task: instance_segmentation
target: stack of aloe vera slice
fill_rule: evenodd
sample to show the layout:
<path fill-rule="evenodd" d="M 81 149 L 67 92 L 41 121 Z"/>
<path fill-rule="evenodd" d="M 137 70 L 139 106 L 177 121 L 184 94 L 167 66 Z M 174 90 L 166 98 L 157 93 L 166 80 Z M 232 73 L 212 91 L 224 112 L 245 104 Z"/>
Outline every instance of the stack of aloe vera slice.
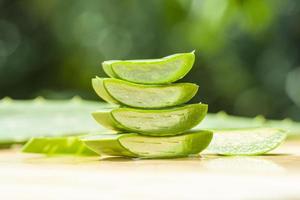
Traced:
<path fill-rule="evenodd" d="M 185 104 L 198 92 L 198 85 L 190 83 L 172 83 L 184 77 L 189 72 L 193 65 L 195 58 L 194 52 L 176 54 L 159 59 L 137 60 L 120 61 L 116 60 L 103 62 L 103 69 L 110 78 L 101 78 L 97 77 L 91 80 L 94 89 L 99 96 L 106 101 L 115 105 L 113 109 L 97 111 L 91 113 L 97 122 L 108 129 L 115 130 L 117 134 L 99 134 L 85 137 L 81 140 L 91 149 L 101 155 L 134 157 L 149 158 L 161 158 L 182 157 L 197 154 L 206 148 L 212 140 L 212 132 L 205 130 L 190 130 L 201 122 L 207 114 L 208 106 L 202 103 L 192 104 Z"/>
<path fill-rule="evenodd" d="M 65 154 L 70 154 L 87 156 L 100 154 L 101 155 L 152 158 L 163 158 L 180 157 L 197 154 L 206 148 L 205 153 L 210 153 L 222 155 L 259 155 L 269 152 L 281 144 L 285 139 L 290 126 L 297 132 L 299 124 L 286 120 L 282 122 L 278 121 L 265 120 L 260 117 L 254 119 L 229 116 L 223 113 L 207 115 L 207 104 L 185 104 L 198 92 L 198 85 L 190 83 L 173 83 L 186 75 L 192 67 L 195 59 L 194 52 L 189 53 L 175 54 L 161 59 L 118 61 L 105 61 L 102 66 L 110 78 L 92 78 L 92 84 L 97 94 L 112 105 L 83 101 L 76 98 L 71 101 L 51 101 L 38 98 L 31 102 L 16 101 L 6 98 L 0 101 L 2 131 L 0 145 L 7 145 L 13 142 L 22 143 L 34 135 L 24 146 L 22 151 L 29 153 L 43 153 L 48 155 Z M 101 134 L 82 136 L 98 128 L 86 118 L 84 114 L 98 108 L 103 109 L 92 113 L 96 121 L 106 128 L 113 131 L 105 131 L 101 129 Z M 16 122 L 19 126 L 10 126 Z M 212 140 L 212 131 L 214 136 Z"/>

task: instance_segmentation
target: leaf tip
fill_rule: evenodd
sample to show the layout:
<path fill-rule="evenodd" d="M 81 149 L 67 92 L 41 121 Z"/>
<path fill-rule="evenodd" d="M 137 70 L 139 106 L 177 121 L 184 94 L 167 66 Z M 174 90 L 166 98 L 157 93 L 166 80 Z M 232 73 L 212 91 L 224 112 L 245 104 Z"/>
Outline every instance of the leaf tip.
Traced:
<path fill-rule="evenodd" d="M 76 95 L 72 97 L 71 102 L 74 103 L 81 103 L 83 99 L 80 97 L 80 96 Z"/>
<path fill-rule="evenodd" d="M 35 102 L 33 103 L 40 104 L 45 102 L 45 98 L 41 96 L 37 96 L 33 101 Z"/>
<path fill-rule="evenodd" d="M 10 97 L 7 96 L 5 97 L 4 98 L 0 100 L 1 103 L 7 104 L 12 102 L 14 100 Z"/>

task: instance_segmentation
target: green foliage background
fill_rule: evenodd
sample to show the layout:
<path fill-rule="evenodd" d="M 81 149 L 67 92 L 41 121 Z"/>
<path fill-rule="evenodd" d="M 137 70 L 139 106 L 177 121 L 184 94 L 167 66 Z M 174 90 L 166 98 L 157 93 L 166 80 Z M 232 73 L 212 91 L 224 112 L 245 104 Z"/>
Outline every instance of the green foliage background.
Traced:
<path fill-rule="evenodd" d="M 90 85 L 90 79 L 96 75 L 105 76 L 100 66 L 102 60 L 115 59 L 129 59 L 162 57 L 173 53 L 190 51 L 195 49 L 197 58 L 194 68 L 183 80 L 198 83 L 200 87 L 200 91 L 193 101 L 201 101 L 209 104 L 211 113 L 222 109 L 231 114 L 251 116 L 262 114 L 272 118 L 289 117 L 300 120 L 300 9 L 300 1 L 288 0 L 151 0 L 144 1 L 132 0 L 53 0 L 49 1 L 31 0 L 20 1 L 14 0 L 0 0 L 0 98 L 7 96 L 20 99 L 27 99 L 41 95 L 47 98 L 62 99 L 77 95 L 90 99 L 98 100 Z"/>

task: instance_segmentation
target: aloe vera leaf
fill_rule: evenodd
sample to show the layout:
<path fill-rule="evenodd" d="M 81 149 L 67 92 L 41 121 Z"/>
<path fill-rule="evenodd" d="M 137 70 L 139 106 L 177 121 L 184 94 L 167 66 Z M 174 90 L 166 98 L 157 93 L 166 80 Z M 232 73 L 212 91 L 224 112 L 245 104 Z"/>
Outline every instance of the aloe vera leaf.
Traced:
<path fill-rule="evenodd" d="M 70 100 L 47 100 L 40 98 L 33 100 L 14 100 L 7 98 L 5 98 L 0 101 L 0 145 L 16 143 L 23 143 L 27 141 L 32 137 L 47 136 L 55 137 L 69 135 L 82 135 L 95 131 L 104 130 L 95 123 L 94 123 L 90 115 L 91 112 L 97 110 L 112 107 L 108 104 L 88 101 L 77 98 Z"/>
<path fill-rule="evenodd" d="M 186 131 L 192 128 L 198 124 L 205 116 L 207 112 L 208 106 L 205 104 L 188 104 L 190 105 L 181 106 L 173 108 L 168 109 L 154 110 L 147 110 L 131 108 L 117 108 L 110 111 L 97 111 L 92 113 L 93 117 L 97 122 L 105 127 L 116 130 L 130 131 L 135 132 L 146 135 L 155 136 L 163 136 L 176 135 Z"/>
<path fill-rule="evenodd" d="M 287 131 L 288 137 L 288 139 L 300 138 L 300 122 L 297 122 L 290 119 L 278 120 L 271 120 L 267 119 L 262 116 L 258 116 L 253 118 L 230 115 L 226 114 L 226 113 L 222 111 L 218 113 L 217 114 L 209 113 L 208 113 L 203 121 L 197 127 L 197 128 L 204 129 L 212 129 L 216 130 L 225 129 L 250 128 L 261 127 L 278 128 Z"/>
<path fill-rule="evenodd" d="M 212 132 L 206 131 L 196 130 L 198 131 L 189 131 L 182 135 L 169 137 L 156 137 L 144 136 L 134 133 L 123 134 L 107 135 L 103 135 L 87 136 L 82 139 L 84 143 L 97 153 L 101 155 L 118 156 L 133 157 L 148 158 L 163 158 L 184 157 L 189 155 L 198 154 L 208 146 L 212 138 Z"/>
<path fill-rule="evenodd" d="M 197 93 L 198 87 L 196 84 L 188 83 L 177 83 L 166 85 L 145 85 L 137 84 L 117 79 L 111 78 L 101 78 L 95 77 L 92 81 L 94 89 L 99 96 L 105 100 L 112 103 L 122 104 L 127 106 L 141 108 L 163 108 L 167 107 L 176 106 L 187 102 Z"/>
<path fill-rule="evenodd" d="M 194 51 L 189 53 L 181 53 L 175 54 L 159 59 L 132 60 L 116 60 L 104 61 L 102 64 L 104 70 L 109 77 L 116 78 L 126 80 L 130 82 L 146 84 L 160 84 L 171 83 L 176 81 L 184 77 L 190 70 L 194 63 L 195 58 Z"/>
<path fill-rule="evenodd" d="M 266 153 L 274 149 L 282 143 L 285 139 L 287 135 L 285 131 L 279 129 L 269 128 L 252 128 L 248 129 L 217 130 L 213 131 L 214 135 L 212 141 L 208 147 L 206 152 L 224 155 L 258 155 Z"/>
<path fill-rule="evenodd" d="M 66 137 L 36 137 L 31 139 L 23 146 L 22 151 L 22 152 L 29 153 L 37 153 L 51 155 L 57 155 L 59 154 L 68 155 L 93 156 L 97 155 L 94 151 L 90 150 L 79 138 L 78 136 L 70 136 Z"/>

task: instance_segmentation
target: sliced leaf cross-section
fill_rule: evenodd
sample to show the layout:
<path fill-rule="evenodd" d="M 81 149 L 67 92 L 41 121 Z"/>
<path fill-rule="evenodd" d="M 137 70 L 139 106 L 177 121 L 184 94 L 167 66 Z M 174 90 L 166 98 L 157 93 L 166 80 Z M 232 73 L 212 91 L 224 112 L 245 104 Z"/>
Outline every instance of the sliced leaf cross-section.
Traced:
<path fill-rule="evenodd" d="M 163 158 L 182 157 L 190 155 L 197 154 L 206 148 L 209 144 L 212 138 L 212 132 L 208 131 L 202 131 L 190 131 L 184 134 L 179 136 L 167 137 L 158 137 L 142 136 L 135 133 L 121 134 L 114 134 L 108 135 L 108 134 L 89 136 L 83 138 L 83 142 L 93 150 L 101 155 L 116 156 L 134 157 L 147 158 Z"/>
<path fill-rule="evenodd" d="M 189 53 L 181 53 L 175 54 L 159 59 L 132 60 L 116 60 L 104 61 L 102 64 L 104 70 L 108 76 L 115 78 L 126 80 L 130 82 L 145 84 L 160 84 L 171 83 L 176 81 L 182 78 L 189 72 L 192 67 L 194 63 L 195 58 L 194 51 Z"/>
<path fill-rule="evenodd" d="M 285 139 L 287 135 L 285 131 L 279 129 L 271 128 L 250 128 L 248 129 L 242 129 L 214 130 L 214 135 L 213 139 L 211 143 L 207 149 L 207 152 L 212 153 L 224 155 L 257 155 L 266 153 L 274 149 L 282 143 Z"/>
<path fill-rule="evenodd" d="M 144 85 L 132 83 L 125 81 L 112 78 L 97 78 L 92 79 L 92 84 L 94 89 L 99 96 L 107 102 L 125 105 L 130 107 L 145 108 L 161 108 L 175 106 L 186 103 L 197 93 L 198 87 L 196 84 L 188 83 L 177 83 L 165 85 Z"/>
<path fill-rule="evenodd" d="M 202 104 L 191 104 L 183 106 L 180 106 L 168 109 L 154 110 L 148 110 L 129 108 L 117 108 L 110 111 L 97 111 L 92 114 L 95 120 L 100 124 L 110 129 L 118 130 L 135 132 L 146 135 L 155 136 L 164 136 L 177 135 L 186 131 L 194 127 L 199 123 L 200 123 L 205 116 L 207 112 L 208 107 L 206 104 Z"/>

